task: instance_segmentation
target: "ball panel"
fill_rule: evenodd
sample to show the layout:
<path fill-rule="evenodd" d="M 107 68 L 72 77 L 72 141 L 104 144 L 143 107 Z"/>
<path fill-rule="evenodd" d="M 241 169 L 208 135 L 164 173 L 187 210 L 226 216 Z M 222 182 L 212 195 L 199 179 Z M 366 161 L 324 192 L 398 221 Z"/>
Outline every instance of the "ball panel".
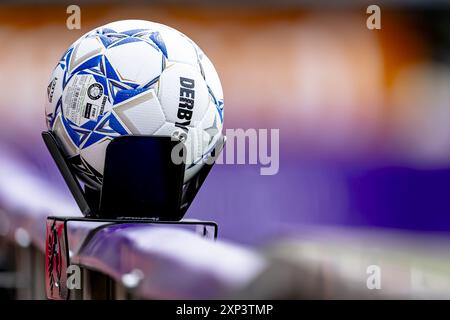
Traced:
<path fill-rule="evenodd" d="M 64 65 L 58 63 L 54 70 L 50 81 L 47 87 L 47 98 L 45 104 L 45 110 L 47 123 L 47 127 L 50 129 L 54 119 L 55 114 L 58 110 L 57 109 L 57 103 L 61 104 L 60 98 L 61 98 L 63 90 L 63 81 L 65 70 Z"/>
<path fill-rule="evenodd" d="M 97 37 L 87 37 L 84 38 L 73 46 L 73 51 L 70 57 L 70 62 L 68 66 L 68 72 L 71 73 L 84 62 L 85 62 L 94 57 L 99 55 L 104 51 L 104 47 Z"/>
<path fill-rule="evenodd" d="M 158 136 L 162 136 L 177 137 L 179 133 L 184 132 L 182 129 L 176 127 L 174 123 L 166 122 L 160 127 L 160 128 L 153 133 L 153 135 Z M 176 134 L 175 135 L 175 130 L 178 133 Z"/>
<path fill-rule="evenodd" d="M 125 20 L 122 20 L 109 23 L 97 29 L 109 29 L 113 30 L 118 33 L 122 33 L 129 30 L 146 29 L 158 29 L 160 25 L 161 24 L 145 20 L 133 19 L 129 19 Z"/>
<path fill-rule="evenodd" d="M 161 106 L 154 90 L 149 90 L 118 105 L 113 108 L 114 112 L 131 132 L 133 134 L 144 134 L 151 135 L 163 125 L 166 120 L 161 108 Z"/>
<path fill-rule="evenodd" d="M 62 115 L 60 112 L 56 117 L 53 125 L 52 130 L 54 133 L 59 144 L 62 148 L 65 155 L 70 157 L 76 155 L 78 152 L 78 148 L 77 146 L 70 137 L 64 124 L 62 119 Z"/>
<path fill-rule="evenodd" d="M 203 164 L 202 163 L 198 163 L 196 164 L 195 164 L 185 170 L 184 182 L 186 183 L 187 182 L 195 176 L 200 170 L 203 166 Z"/>
<path fill-rule="evenodd" d="M 199 53 L 199 62 L 201 66 L 205 76 L 205 80 L 208 85 L 208 87 L 211 97 L 215 104 L 219 113 L 220 118 L 220 122 L 223 122 L 223 107 L 224 101 L 223 92 L 220 80 L 216 70 L 210 60 L 204 53 Z"/>
<path fill-rule="evenodd" d="M 198 64 L 198 60 L 197 53 L 195 48 L 192 44 L 191 40 L 189 39 L 181 33 L 173 29 L 161 29 L 159 32 L 167 51 L 167 57 L 170 62 L 179 62 L 188 64 L 195 68 L 199 72 L 200 68 Z"/>
<path fill-rule="evenodd" d="M 107 146 L 111 142 L 112 138 L 106 137 L 101 140 L 94 144 L 93 144 L 86 148 L 81 149 L 80 155 L 84 161 L 88 163 L 92 167 L 99 173 L 103 176 L 106 150 Z"/>
<path fill-rule="evenodd" d="M 219 77 L 215 68 L 210 60 L 204 53 L 200 53 L 199 56 L 199 60 L 205 75 L 205 79 L 208 84 L 208 85 L 213 92 L 215 97 L 219 100 L 223 100 L 223 93 L 221 83 Z"/>
<path fill-rule="evenodd" d="M 209 139 L 208 144 L 204 153 L 209 153 L 216 143 L 221 134 L 222 130 L 222 123 L 215 104 L 211 100 L 209 107 L 206 112 L 204 117 L 199 125 L 200 128 L 208 135 Z"/>
<path fill-rule="evenodd" d="M 140 85 L 144 85 L 157 77 L 161 74 L 163 67 L 163 57 L 161 52 L 141 39 L 134 42 L 127 42 L 107 49 L 105 55 L 108 60 L 119 76 L 121 81 L 135 83 Z"/>

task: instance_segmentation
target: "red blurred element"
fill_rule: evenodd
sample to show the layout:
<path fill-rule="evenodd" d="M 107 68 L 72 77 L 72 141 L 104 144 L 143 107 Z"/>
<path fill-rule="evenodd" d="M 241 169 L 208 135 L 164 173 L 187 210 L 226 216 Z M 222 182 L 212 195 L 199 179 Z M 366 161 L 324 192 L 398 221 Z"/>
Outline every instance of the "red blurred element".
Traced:
<path fill-rule="evenodd" d="M 65 229 L 63 221 L 51 220 L 47 220 L 46 235 L 45 274 L 46 294 L 48 299 L 57 300 L 65 300 L 68 298 L 67 277 L 68 258 L 67 245 L 65 237 Z"/>

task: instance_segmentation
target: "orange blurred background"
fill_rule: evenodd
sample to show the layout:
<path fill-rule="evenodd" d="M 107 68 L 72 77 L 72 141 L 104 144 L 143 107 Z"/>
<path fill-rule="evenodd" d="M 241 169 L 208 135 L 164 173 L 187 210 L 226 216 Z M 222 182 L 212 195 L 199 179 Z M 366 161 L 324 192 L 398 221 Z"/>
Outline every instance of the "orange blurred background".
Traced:
<path fill-rule="evenodd" d="M 226 101 L 226 127 L 283 128 L 284 136 L 293 143 L 313 143 L 316 151 L 351 156 L 372 151 L 386 145 L 392 146 L 388 151 L 408 162 L 421 165 L 440 165 L 449 162 L 450 128 L 444 120 L 450 116 L 450 108 L 445 104 L 449 101 L 450 73 L 449 66 L 430 61 L 429 44 L 413 15 L 382 9 L 382 30 L 368 30 L 366 26 L 367 15 L 364 7 L 337 10 L 289 8 L 262 8 L 231 6 L 201 6 L 121 5 L 81 5 L 81 30 L 67 30 L 66 25 L 66 5 L 46 5 L 0 6 L 0 38 L 3 44 L 0 53 L 0 111 L 3 140 L 16 140 L 16 135 L 31 136 L 37 127 L 44 129 L 43 105 L 45 89 L 53 66 L 68 46 L 81 35 L 95 27 L 116 20 L 133 18 L 157 21 L 181 30 L 199 44 L 212 59 L 222 79 Z"/>

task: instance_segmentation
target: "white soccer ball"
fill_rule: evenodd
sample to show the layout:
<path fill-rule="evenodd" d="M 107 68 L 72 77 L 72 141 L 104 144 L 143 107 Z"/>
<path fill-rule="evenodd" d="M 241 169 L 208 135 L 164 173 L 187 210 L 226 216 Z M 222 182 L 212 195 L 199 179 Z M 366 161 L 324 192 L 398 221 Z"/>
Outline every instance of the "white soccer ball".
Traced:
<path fill-rule="evenodd" d="M 54 70 L 47 90 L 46 117 L 48 129 L 54 132 L 66 156 L 82 178 L 93 186 L 101 185 L 104 167 L 106 147 L 113 138 L 123 135 L 149 135 L 183 137 L 186 148 L 186 163 L 185 182 L 196 174 L 221 137 L 223 118 L 223 94 L 220 81 L 214 66 L 202 50 L 188 37 L 176 30 L 162 24 L 139 20 L 125 20 L 111 23 L 89 32 L 76 41 L 65 53 Z"/>

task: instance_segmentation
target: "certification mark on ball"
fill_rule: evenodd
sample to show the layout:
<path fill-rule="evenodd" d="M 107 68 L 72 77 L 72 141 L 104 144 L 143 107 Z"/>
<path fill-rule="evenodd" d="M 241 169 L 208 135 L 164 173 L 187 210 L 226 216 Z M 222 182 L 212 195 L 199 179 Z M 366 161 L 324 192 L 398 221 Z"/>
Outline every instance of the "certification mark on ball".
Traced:
<path fill-rule="evenodd" d="M 99 99 L 103 94 L 103 88 L 101 84 L 97 83 L 94 83 L 90 85 L 87 91 L 87 93 L 90 99 L 95 100 Z"/>

